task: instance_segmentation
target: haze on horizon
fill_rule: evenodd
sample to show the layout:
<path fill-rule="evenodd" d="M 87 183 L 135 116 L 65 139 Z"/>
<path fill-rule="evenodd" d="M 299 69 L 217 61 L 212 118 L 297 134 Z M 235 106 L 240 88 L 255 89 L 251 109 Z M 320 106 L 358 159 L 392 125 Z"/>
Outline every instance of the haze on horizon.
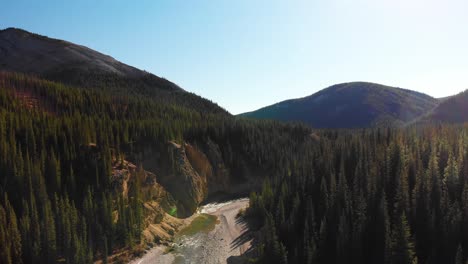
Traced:
<path fill-rule="evenodd" d="M 17 27 L 36 33 L 77 43 L 107 54 L 125 63 L 166 78 L 178 84 L 185 89 L 212 100 L 234 114 L 250 111 L 282 100 L 306 96 L 333 84 L 354 81 L 365 81 L 406 88 L 426 93 L 435 97 L 449 96 L 468 88 L 468 48 L 468 17 L 464 14 L 468 8 L 468 2 L 459 0 L 436 1 L 432 0 L 395 1 L 382 0 L 280 1 L 200 1 L 194 2 L 178 1 L 139 1 L 138 5 L 129 6 L 127 1 L 24 1 L 20 0 L 3 3 L 0 13 L 0 28 Z"/>

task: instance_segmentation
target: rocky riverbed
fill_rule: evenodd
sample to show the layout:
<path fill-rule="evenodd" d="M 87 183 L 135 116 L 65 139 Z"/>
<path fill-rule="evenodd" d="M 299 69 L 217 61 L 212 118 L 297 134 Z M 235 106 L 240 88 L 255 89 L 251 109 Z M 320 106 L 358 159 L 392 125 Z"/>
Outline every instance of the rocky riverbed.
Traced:
<path fill-rule="evenodd" d="M 227 263 L 231 264 L 242 263 L 242 259 L 238 257 L 250 248 L 251 239 L 248 232 L 246 223 L 241 220 L 238 216 L 239 210 L 247 208 L 249 200 L 245 198 L 221 203 L 211 203 L 201 207 L 197 213 L 199 215 L 206 214 L 218 217 L 213 229 L 201 230 L 194 234 L 177 236 L 171 248 L 159 246 L 148 251 L 142 258 L 132 261 L 131 264 L 147 264 L 151 263 L 170 264 L 198 264 L 216 264 Z"/>

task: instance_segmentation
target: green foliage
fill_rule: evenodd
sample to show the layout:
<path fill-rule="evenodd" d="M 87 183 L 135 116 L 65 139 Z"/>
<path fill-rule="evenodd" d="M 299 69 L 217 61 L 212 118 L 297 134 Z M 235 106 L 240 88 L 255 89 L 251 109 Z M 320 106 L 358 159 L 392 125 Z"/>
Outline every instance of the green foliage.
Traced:
<path fill-rule="evenodd" d="M 175 216 L 176 218 L 177 214 L 177 208 L 178 207 L 174 206 L 172 207 L 171 207 L 168 213 L 172 216 Z"/>
<path fill-rule="evenodd" d="M 214 229 L 217 222 L 218 222 L 218 218 L 216 216 L 205 214 L 201 214 L 194 219 L 193 219 L 191 223 L 177 234 L 179 236 L 191 236 L 199 232 L 208 232 Z"/>

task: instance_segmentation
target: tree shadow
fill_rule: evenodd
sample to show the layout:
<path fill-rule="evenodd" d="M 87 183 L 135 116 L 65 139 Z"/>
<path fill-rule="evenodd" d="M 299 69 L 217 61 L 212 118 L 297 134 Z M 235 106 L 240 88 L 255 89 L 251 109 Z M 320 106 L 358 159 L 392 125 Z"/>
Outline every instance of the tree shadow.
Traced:
<path fill-rule="evenodd" d="M 246 263 L 248 258 L 252 257 L 254 254 L 254 248 L 253 246 L 255 237 L 254 233 L 250 227 L 250 222 L 244 216 L 238 215 L 235 220 L 237 225 L 239 225 L 242 227 L 241 234 L 230 243 L 231 251 L 236 250 L 245 244 L 250 241 L 250 246 L 239 256 L 232 256 L 227 259 L 227 264 L 235 264 Z"/>
<path fill-rule="evenodd" d="M 249 227 L 249 223 L 246 221 L 245 217 L 241 215 L 237 215 L 235 219 L 236 225 L 241 226 L 242 230 L 241 229 L 241 234 L 235 239 L 231 242 L 231 249 L 236 249 L 252 239 L 251 232 Z"/>

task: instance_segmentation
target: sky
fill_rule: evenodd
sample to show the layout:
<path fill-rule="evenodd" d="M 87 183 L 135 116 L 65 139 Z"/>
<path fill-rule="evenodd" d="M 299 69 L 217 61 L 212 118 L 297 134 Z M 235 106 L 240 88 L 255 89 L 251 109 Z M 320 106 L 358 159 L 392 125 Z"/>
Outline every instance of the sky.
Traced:
<path fill-rule="evenodd" d="M 63 39 L 92 48 L 128 64 L 173 81 L 186 90 L 196 93 L 215 102 L 234 114 L 250 111 L 287 99 L 303 97 L 337 83 L 356 81 L 367 81 L 420 91 L 435 97 L 443 97 L 455 94 L 468 88 L 468 1 L 462 0 L 284 0 L 196 0 L 150 0 L 146 1 L 94 0 L 66 1 L 40 0 L 2 0 L 0 11 L 0 28 L 16 27 L 50 37 Z"/>

